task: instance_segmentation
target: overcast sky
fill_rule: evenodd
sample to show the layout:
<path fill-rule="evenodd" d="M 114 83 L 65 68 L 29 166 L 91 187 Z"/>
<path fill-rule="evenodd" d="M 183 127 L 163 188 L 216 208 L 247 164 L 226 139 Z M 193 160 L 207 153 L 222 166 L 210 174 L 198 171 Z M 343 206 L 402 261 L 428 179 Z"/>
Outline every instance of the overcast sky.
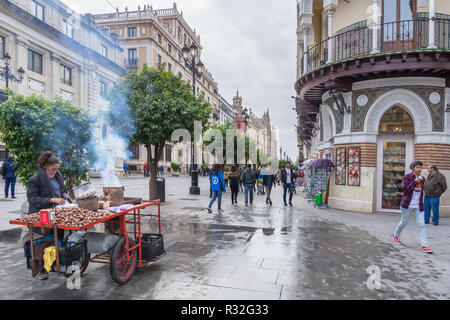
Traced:
<path fill-rule="evenodd" d="M 295 129 L 296 115 L 294 109 L 294 100 L 290 97 L 296 94 L 294 88 L 296 73 L 296 0 L 177 0 L 177 9 L 183 12 L 183 16 L 190 26 L 200 35 L 203 48 L 202 59 L 218 84 L 220 93 L 230 104 L 238 86 L 245 107 L 251 108 L 259 118 L 269 108 L 272 124 L 280 131 L 280 144 L 291 158 L 296 160 L 298 153 Z M 80 13 L 96 13 L 115 12 L 109 3 L 123 11 L 127 5 L 129 11 L 136 11 L 138 5 L 151 4 L 154 9 L 172 8 L 174 0 L 156 0 L 145 2 L 137 0 L 62 0 L 72 9 Z"/>

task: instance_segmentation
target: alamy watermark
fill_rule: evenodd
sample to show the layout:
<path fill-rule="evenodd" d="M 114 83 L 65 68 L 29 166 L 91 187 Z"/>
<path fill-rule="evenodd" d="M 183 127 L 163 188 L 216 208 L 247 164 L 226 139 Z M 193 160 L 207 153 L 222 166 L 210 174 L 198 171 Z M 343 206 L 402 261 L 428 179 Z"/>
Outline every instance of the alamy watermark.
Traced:
<path fill-rule="evenodd" d="M 366 282 L 367 287 L 371 290 L 380 290 L 381 288 L 381 270 L 379 266 L 375 265 L 370 265 L 366 270 L 366 272 L 370 275 Z"/>
<path fill-rule="evenodd" d="M 272 142 L 275 138 L 276 130 L 272 130 L 270 138 L 266 129 L 257 130 L 249 129 L 244 132 L 233 129 L 227 129 L 225 136 L 221 130 L 212 128 L 207 130 L 202 136 L 202 123 L 197 121 L 194 124 L 194 135 L 193 140 L 190 132 L 186 129 L 177 129 L 172 134 L 171 141 L 175 143 L 183 142 L 186 156 L 182 157 L 182 161 L 187 165 L 192 163 L 192 156 L 191 143 L 194 143 L 194 164 L 202 164 L 202 160 L 206 158 L 205 155 L 209 154 L 214 155 L 214 163 L 219 164 L 242 164 L 246 163 L 255 164 L 270 165 L 272 171 L 275 172 L 279 169 L 279 160 Z M 258 142 L 264 146 L 266 150 L 261 150 L 258 146 Z M 267 155 L 271 153 L 270 157 Z"/>

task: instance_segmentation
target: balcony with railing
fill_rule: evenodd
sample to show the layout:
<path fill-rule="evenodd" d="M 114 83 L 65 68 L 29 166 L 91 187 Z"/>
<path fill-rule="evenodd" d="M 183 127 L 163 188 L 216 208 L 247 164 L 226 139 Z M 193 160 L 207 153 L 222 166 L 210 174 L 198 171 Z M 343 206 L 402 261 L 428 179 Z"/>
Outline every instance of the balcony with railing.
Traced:
<path fill-rule="evenodd" d="M 139 62 L 137 58 L 133 58 L 129 59 L 125 59 L 125 66 L 126 68 L 131 70 L 136 69 L 138 69 L 139 65 Z"/>
<path fill-rule="evenodd" d="M 301 61 L 301 72 L 302 76 L 324 66 L 373 54 L 394 53 L 394 52 L 427 50 L 429 45 L 429 19 L 418 19 L 416 20 L 396 21 L 374 26 L 365 24 L 359 25 L 355 28 L 338 34 L 317 44 L 306 52 Z M 450 50 L 450 19 L 440 18 L 435 18 L 435 49 L 446 50 Z M 330 48 L 331 44 L 331 55 L 329 54 Z"/>
<path fill-rule="evenodd" d="M 421 76 L 445 78 L 450 87 L 449 65 L 450 57 L 450 17 L 442 15 L 433 19 L 435 25 L 430 25 L 428 17 L 419 17 L 414 20 L 397 21 L 375 25 L 368 24 L 366 21 L 350 26 L 311 48 L 303 56 L 301 62 L 301 75 L 295 85 L 297 93 L 297 109 L 299 113 L 311 113 L 318 112 L 324 92 L 334 89 L 339 94 L 352 90 L 353 83 L 361 81 L 390 77 Z"/>

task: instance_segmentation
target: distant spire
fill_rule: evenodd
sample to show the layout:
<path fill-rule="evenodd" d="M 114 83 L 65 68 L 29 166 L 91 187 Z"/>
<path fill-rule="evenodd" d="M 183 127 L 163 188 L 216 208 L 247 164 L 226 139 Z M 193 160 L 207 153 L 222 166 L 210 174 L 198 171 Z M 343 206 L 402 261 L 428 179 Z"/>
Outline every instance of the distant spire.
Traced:
<path fill-rule="evenodd" d="M 237 88 L 237 97 L 239 97 L 239 88 Z"/>

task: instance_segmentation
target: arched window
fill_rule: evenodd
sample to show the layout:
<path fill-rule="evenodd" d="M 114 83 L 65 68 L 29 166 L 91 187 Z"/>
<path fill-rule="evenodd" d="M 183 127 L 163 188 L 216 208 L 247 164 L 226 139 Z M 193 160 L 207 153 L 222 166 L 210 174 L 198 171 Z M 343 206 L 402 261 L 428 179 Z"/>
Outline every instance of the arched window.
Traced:
<path fill-rule="evenodd" d="M 414 122 L 412 118 L 409 113 L 402 108 L 398 106 L 394 106 L 385 112 L 380 121 L 379 128 L 379 133 L 386 134 L 410 134 L 414 133 Z"/>

